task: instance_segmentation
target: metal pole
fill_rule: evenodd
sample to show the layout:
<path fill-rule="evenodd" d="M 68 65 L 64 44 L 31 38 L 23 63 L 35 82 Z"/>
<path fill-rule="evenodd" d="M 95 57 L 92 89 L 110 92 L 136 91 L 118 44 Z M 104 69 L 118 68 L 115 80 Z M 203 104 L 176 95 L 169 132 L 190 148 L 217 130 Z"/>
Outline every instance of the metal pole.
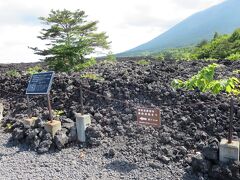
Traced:
<path fill-rule="evenodd" d="M 81 106 L 80 111 L 83 116 L 83 96 L 82 85 L 80 82 L 80 104 Z"/>
<path fill-rule="evenodd" d="M 48 93 L 47 96 L 48 105 L 49 113 L 49 117 L 51 121 L 52 124 L 53 121 L 52 108 L 51 107 L 50 96 Z"/>
<path fill-rule="evenodd" d="M 230 105 L 230 116 L 229 129 L 228 142 L 229 144 L 232 143 L 232 137 L 233 129 L 232 125 L 233 119 L 233 99 L 231 96 Z"/>
<path fill-rule="evenodd" d="M 31 108 L 30 104 L 30 100 L 29 95 L 27 95 L 27 99 L 28 113 L 28 118 L 32 118 Z"/>

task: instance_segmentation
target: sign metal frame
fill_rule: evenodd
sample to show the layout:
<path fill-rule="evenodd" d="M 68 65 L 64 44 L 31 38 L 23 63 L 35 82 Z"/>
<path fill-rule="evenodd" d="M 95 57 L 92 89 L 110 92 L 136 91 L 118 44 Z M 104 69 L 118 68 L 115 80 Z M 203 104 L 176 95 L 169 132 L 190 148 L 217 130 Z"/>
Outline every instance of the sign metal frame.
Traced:
<path fill-rule="evenodd" d="M 49 71 L 47 72 L 43 72 L 37 73 L 32 75 L 28 83 L 27 89 L 26 91 L 28 107 L 28 117 L 31 118 L 32 118 L 32 114 L 30 104 L 30 100 L 29 95 L 45 95 L 47 96 L 48 106 L 49 113 L 49 117 L 52 123 L 53 119 L 53 117 L 51 104 L 50 99 L 50 91 L 52 84 L 52 83 L 55 73 L 54 71 Z M 43 75 L 41 74 L 51 74 L 51 77 L 48 83 L 48 86 L 46 92 L 28 92 L 28 90 L 34 77 L 35 74 L 35 76 L 39 75 Z"/>
<path fill-rule="evenodd" d="M 55 74 L 54 71 L 51 71 L 47 72 L 43 72 L 37 73 L 32 75 L 29 81 L 26 92 L 26 95 L 39 95 L 37 94 L 41 95 L 45 95 L 49 94 L 52 84 L 53 79 Z M 28 92 L 28 90 L 31 84 L 32 79 L 34 78 L 33 76 L 44 74 L 48 74 L 51 73 L 51 77 L 49 81 L 47 91 L 45 92 Z"/>

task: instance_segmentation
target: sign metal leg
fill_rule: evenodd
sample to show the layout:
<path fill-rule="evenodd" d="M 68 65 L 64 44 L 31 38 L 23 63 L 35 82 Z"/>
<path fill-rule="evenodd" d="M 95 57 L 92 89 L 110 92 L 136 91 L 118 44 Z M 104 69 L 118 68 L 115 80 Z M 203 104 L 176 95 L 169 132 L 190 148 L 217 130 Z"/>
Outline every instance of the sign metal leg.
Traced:
<path fill-rule="evenodd" d="M 83 97 L 82 84 L 80 86 L 80 107 L 81 105 L 80 111 L 83 116 Z"/>
<path fill-rule="evenodd" d="M 233 98 L 231 96 L 230 105 L 230 118 L 229 127 L 228 142 L 229 144 L 232 143 L 232 139 L 233 129 L 232 125 L 233 121 L 233 106 L 234 106 L 233 102 Z"/>
<path fill-rule="evenodd" d="M 30 100 L 29 95 L 27 95 L 27 99 L 28 111 L 28 117 L 31 118 L 32 118 L 31 108 L 30 104 Z"/>
<path fill-rule="evenodd" d="M 53 121 L 53 117 L 51 104 L 50 100 L 50 96 L 48 93 L 47 95 L 48 106 L 49 112 L 49 117 L 51 121 L 52 123 Z"/>

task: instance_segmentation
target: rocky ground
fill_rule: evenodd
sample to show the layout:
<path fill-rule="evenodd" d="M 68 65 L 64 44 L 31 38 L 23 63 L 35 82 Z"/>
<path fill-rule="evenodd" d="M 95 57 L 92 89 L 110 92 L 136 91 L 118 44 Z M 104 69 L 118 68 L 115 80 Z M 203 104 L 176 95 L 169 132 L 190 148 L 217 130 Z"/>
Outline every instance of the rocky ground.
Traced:
<path fill-rule="evenodd" d="M 0 178 L 6 180 L 19 179 L 40 179 L 49 180 L 66 179 L 73 180 L 80 179 L 91 180 L 100 179 L 104 180 L 125 179 L 149 179 L 147 180 L 154 179 L 164 180 L 169 179 L 175 180 L 182 179 L 189 180 L 198 179 L 189 172 L 185 172 L 180 163 L 173 163 L 163 164 L 159 162 L 152 162 L 146 161 L 136 162 L 129 160 L 129 157 L 116 150 L 121 147 L 121 143 L 125 144 L 123 139 L 110 140 L 97 148 L 83 148 L 76 146 L 64 149 L 58 152 L 54 151 L 40 155 L 33 151 L 29 150 L 29 147 L 23 144 L 16 144 L 8 141 L 12 135 L 4 133 L 1 128 L 0 133 Z M 107 156 L 110 152 L 111 156 Z"/>
<path fill-rule="evenodd" d="M 12 135 L 1 132 L 1 173 L 5 178 L 14 179 L 18 174 L 24 178 L 29 177 L 24 175 L 25 168 L 31 167 L 30 174 L 38 176 L 38 168 L 43 169 L 42 180 L 55 175 L 60 178 L 68 176 L 73 179 L 79 178 L 100 179 L 203 179 L 211 178 L 216 179 L 239 179 L 239 164 L 223 165 L 219 164 L 217 158 L 219 140 L 227 136 L 228 130 L 229 108 L 229 98 L 226 94 L 214 95 L 207 93 L 201 93 L 197 91 L 173 90 L 170 84 L 174 78 L 186 79 L 197 73 L 201 68 L 211 63 L 204 61 L 180 62 L 167 61 L 163 62 L 152 62 L 148 65 L 140 65 L 132 60 L 123 60 L 115 64 L 107 63 L 98 65 L 79 73 L 65 74 L 67 73 L 56 74 L 51 92 L 53 110 L 63 110 L 64 114 L 60 118 L 64 128 L 53 139 L 43 130 L 41 122 L 48 120 L 48 112 L 46 106 L 46 101 L 43 96 L 32 97 L 33 114 L 38 117 L 38 123 L 34 128 L 24 127 L 21 121 L 27 113 L 26 99 L 24 95 L 29 77 L 25 75 L 15 78 L 6 76 L 5 71 L 1 71 L 0 84 L 1 98 L 5 106 L 3 125 Z M 92 115 L 92 124 L 87 130 L 87 143 L 85 149 L 75 142 L 76 134 L 76 129 L 74 125 L 74 112 L 80 112 L 79 98 L 80 76 L 86 73 L 90 73 L 100 76 L 96 80 L 88 79 L 81 79 L 84 86 L 84 112 Z M 136 107 L 159 107 L 161 111 L 161 127 L 149 127 L 136 125 Z M 239 61 L 220 61 L 216 62 L 222 65 L 216 72 L 216 78 L 229 77 L 233 75 L 239 77 L 238 73 L 233 74 L 234 70 L 240 69 Z M 240 116 L 239 101 L 235 99 L 234 112 L 234 137 L 240 137 L 240 125 L 238 120 Z M 22 166 L 17 164 L 25 162 Z"/>

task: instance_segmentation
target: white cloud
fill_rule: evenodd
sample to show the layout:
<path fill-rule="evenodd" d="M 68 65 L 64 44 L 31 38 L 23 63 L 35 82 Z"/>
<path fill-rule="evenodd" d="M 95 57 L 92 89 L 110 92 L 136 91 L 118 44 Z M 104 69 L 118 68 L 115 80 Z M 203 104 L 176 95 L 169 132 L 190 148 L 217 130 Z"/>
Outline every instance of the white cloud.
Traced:
<path fill-rule="evenodd" d="M 215 4 L 222 2 L 224 0 L 171 0 L 167 1 L 157 0 L 123 0 L 119 1 L 109 0 L 87 0 L 43 0 L 39 1 L 27 0 L 22 1 L 16 0 L 0 1 L 0 63 L 21 62 L 35 61 L 39 59 L 39 56 L 34 55 L 32 50 L 28 49 L 28 46 L 43 46 L 43 42 L 37 38 L 38 35 L 42 26 L 37 18 L 40 16 L 47 16 L 51 9 L 63 9 L 63 8 L 71 10 L 79 9 L 84 10 L 89 17 L 90 20 L 98 20 L 99 22 L 98 26 L 100 31 L 105 31 L 109 37 L 109 40 L 112 41 L 112 51 L 115 53 L 130 49 L 152 39 L 185 18 L 194 13 Z"/>

